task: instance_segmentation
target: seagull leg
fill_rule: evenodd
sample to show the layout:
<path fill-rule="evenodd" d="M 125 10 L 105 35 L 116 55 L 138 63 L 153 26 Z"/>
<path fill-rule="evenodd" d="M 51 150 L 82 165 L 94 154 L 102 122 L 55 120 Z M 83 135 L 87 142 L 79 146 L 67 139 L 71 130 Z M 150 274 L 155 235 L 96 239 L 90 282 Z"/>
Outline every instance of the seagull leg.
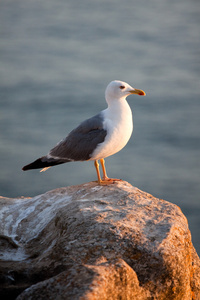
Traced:
<path fill-rule="evenodd" d="M 100 159 L 100 161 L 103 173 L 103 182 L 107 182 L 107 184 L 112 183 L 115 181 L 121 181 L 121 179 L 120 179 L 109 178 L 107 175 L 105 165 L 105 161 L 102 157 L 102 159 Z"/>
<path fill-rule="evenodd" d="M 95 160 L 94 163 L 94 165 L 96 169 L 98 181 L 99 186 L 100 185 L 108 185 L 114 183 L 114 180 L 108 178 L 106 174 L 105 166 L 101 168 L 104 170 L 103 171 L 103 181 L 101 178 L 99 168 L 99 164 L 97 160 Z M 101 165 L 103 164 L 102 163 L 100 159 Z"/>
<path fill-rule="evenodd" d="M 103 180 L 105 181 L 109 181 L 110 179 L 107 175 L 105 165 L 105 160 L 104 159 L 100 159 L 100 161 L 103 173 Z"/>
<path fill-rule="evenodd" d="M 102 181 L 101 178 L 99 169 L 99 165 L 98 160 L 95 160 L 94 163 L 94 165 L 96 169 L 98 181 L 98 183 L 100 186 Z"/>

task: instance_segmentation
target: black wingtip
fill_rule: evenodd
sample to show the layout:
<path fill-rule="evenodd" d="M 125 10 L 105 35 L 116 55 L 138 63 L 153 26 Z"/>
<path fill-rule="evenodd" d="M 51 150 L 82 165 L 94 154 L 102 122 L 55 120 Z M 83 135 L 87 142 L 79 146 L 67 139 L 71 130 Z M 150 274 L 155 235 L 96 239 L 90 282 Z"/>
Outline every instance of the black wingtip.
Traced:
<path fill-rule="evenodd" d="M 22 169 L 23 171 L 27 171 L 29 169 L 28 166 L 24 166 Z"/>
<path fill-rule="evenodd" d="M 29 164 L 24 166 L 22 169 L 24 171 L 30 170 L 33 169 L 39 169 L 49 167 L 56 165 L 66 163 L 64 162 L 68 162 L 69 161 L 65 161 L 54 159 L 48 159 L 44 156 L 45 157 L 42 157 Z"/>
<path fill-rule="evenodd" d="M 22 169 L 24 171 L 30 170 L 33 169 L 43 168 L 47 166 L 47 162 L 43 162 L 42 159 L 43 158 L 40 158 L 38 159 L 33 162 L 29 164 L 24 166 Z"/>

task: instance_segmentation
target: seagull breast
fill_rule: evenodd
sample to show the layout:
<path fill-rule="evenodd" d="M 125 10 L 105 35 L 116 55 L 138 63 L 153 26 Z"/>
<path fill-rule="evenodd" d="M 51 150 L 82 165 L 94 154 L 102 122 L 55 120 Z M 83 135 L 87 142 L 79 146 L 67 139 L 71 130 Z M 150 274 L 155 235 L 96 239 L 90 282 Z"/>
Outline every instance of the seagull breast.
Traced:
<path fill-rule="evenodd" d="M 103 128 L 108 132 L 103 143 L 99 144 L 91 156 L 91 160 L 97 160 L 101 158 L 105 158 L 114 154 L 118 152 L 126 145 L 130 138 L 133 130 L 133 126 L 132 113 L 130 107 L 125 99 L 118 99 L 102 112 L 104 121 L 103 124 Z"/>

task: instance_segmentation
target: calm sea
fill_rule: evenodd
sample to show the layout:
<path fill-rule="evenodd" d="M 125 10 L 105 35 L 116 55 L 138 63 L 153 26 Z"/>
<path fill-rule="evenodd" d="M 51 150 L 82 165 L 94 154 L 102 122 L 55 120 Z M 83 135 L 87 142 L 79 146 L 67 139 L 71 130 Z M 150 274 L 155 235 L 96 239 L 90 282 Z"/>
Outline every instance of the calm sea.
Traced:
<path fill-rule="evenodd" d="M 110 81 L 116 79 L 126 81 L 135 88 L 143 89 L 146 93 L 146 97 L 129 96 L 128 101 L 134 114 L 134 133 L 128 145 L 119 153 L 106 160 L 108 175 L 126 180 L 135 186 L 158 197 L 179 205 L 188 219 L 195 247 L 200 254 L 199 230 L 200 226 L 200 141 L 200 39 L 199 35 L 200 15 L 199 1 L 175 0 L 108 1 L 102 0 L 71 0 L 67 1 L 57 0 L 30 1 L 20 0 L 1 0 L 0 5 L 0 182 L 0 195 L 8 197 L 33 196 L 55 188 L 83 183 L 96 179 L 96 173 L 92 162 L 70 163 L 53 168 L 44 173 L 36 171 L 22 172 L 21 167 L 44 154 L 80 122 L 105 108 L 104 89 Z"/>

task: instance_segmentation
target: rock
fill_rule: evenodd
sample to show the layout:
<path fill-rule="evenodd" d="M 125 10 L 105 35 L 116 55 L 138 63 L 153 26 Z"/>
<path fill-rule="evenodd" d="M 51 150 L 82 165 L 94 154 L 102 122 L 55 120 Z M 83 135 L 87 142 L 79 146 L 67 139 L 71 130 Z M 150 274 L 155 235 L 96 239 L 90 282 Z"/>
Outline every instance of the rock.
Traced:
<path fill-rule="evenodd" d="M 191 237 L 186 217 L 182 213 L 179 207 L 163 200 L 158 199 L 132 186 L 126 182 L 121 181 L 109 186 L 99 186 L 94 182 L 81 185 L 57 189 L 32 198 L 20 198 L 16 199 L 0 198 L 1 229 L 0 242 L 0 291 L 1 299 L 33 300 L 48 299 L 98 300 L 111 299 L 133 300 L 158 299 L 181 299 L 200 299 L 200 261 L 192 244 Z"/>

